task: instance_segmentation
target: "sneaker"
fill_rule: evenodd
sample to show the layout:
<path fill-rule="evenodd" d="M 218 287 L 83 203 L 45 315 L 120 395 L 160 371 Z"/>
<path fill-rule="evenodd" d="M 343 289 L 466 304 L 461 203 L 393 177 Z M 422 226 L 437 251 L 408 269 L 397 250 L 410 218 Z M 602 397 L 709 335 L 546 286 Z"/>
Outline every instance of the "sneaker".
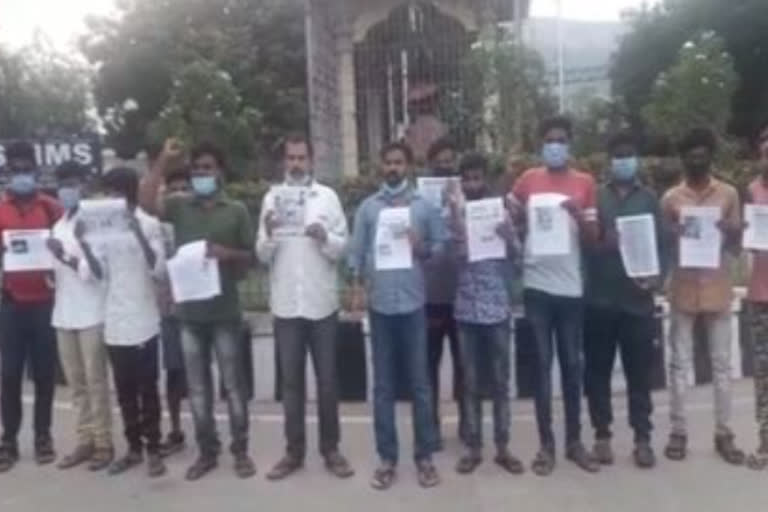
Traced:
<path fill-rule="evenodd" d="M 303 468 L 304 463 L 303 459 L 289 454 L 283 457 L 266 475 L 268 480 L 275 481 L 283 480 L 292 474 Z"/>
<path fill-rule="evenodd" d="M 236 474 L 239 478 L 244 479 L 249 478 L 255 475 L 257 471 L 254 463 L 250 456 L 244 453 L 241 453 L 234 456 L 235 459 L 234 468 Z"/>
<path fill-rule="evenodd" d="M 587 472 L 592 473 L 600 472 L 600 465 L 598 461 L 594 459 L 581 442 L 574 442 L 569 445 L 566 452 L 566 458 L 576 464 L 580 468 Z"/>
<path fill-rule="evenodd" d="M 163 457 L 168 457 L 184 450 L 185 446 L 185 437 L 184 433 L 179 431 L 180 432 L 170 432 L 165 441 L 161 444 L 160 453 Z"/>
<path fill-rule="evenodd" d="M 334 452 L 325 457 L 325 467 L 330 473 L 338 478 L 343 479 L 349 478 L 354 475 L 354 471 L 345 457 L 338 452 Z"/>
<path fill-rule="evenodd" d="M 380 490 L 387 490 L 393 485 L 396 479 L 396 467 L 394 463 L 386 461 L 383 461 L 379 467 L 375 471 L 371 479 L 370 484 L 373 489 Z"/>
<path fill-rule="evenodd" d="M 656 463 L 656 457 L 650 442 L 646 441 L 638 441 L 635 446 L 634 454 L 633 454 L 635 463 L 638 468 L 647 469 L 655 467 Z"/>
<path fill-rule="evenodd" d="M 419 485 L 423 488 L 431 488 L 440 484 L 440 478 L 435 466 L 431 460 L 424 460 L 416 462 L 417 470 L 417 477 Z"/>
<path fill-rule="evenodd" d="M 201 455 L 188 469 L 184 478 L 188 481 L 197 481 L 213 470 L 218 466 L 218 460 L 216 456 L 205 455 Z"/>
<path fill-rule="evenodd" d="M 38 465 L 45 465 L 53 463 L 56 458 L 56 453 L 54 449 L 53 441 L 51 437 L 46 436 L 37 439 L 35 443 L 35 459 Z"/>
<path fill-rule="evenodd" d="M 91 460 L 95 451 L 93 445 L 87 444 L 89 445 L 78 445 L 72 453 L 63 457 L 57 466 L 60 469 L 64 470 L 73 468 Z"/>
<path fill-rule="evenodd" d="M 610 440 L 605 439 L 601 440 L 597 440 L 594 445 L 592 455 L 601 465 L 612 465 L 614 462 L 614 455 L 612 449 Z"/>
<path fill-rule="evenodd" d="M 8 443 L 2 443 L 0 446 L 0 473 L 6 472 L 12 469 L 19 460 L 18 446 Z"/>
<path fill-rule="evenodd" d="M 147 471 L 149 478 L 157 478 L 162 476 L 167 472 L 166 467 L 162 457 L 160 453 L 153 453 L 148 455 L 148 460 Z"/>

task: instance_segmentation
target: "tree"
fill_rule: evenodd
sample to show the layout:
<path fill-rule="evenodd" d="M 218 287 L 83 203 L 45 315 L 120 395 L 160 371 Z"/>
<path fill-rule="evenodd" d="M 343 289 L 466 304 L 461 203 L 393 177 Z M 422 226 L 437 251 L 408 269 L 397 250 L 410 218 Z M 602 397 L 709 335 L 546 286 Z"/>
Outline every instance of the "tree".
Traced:
<path fill-rule="evenodd" d="M 132 156 L 145 145 L 149 125 L 168 107 L 172 96 L 180 93 L 173 81 L 192 66 L 202 70 L 209 63 L 216 63 L 217 68 L 231 77 L 231 84 L 245 103 L 260 113 L 262 122 L 258 127 L 255 152 L 265 152 L 279 134 L 290 129 L 300 129 L 306 126 L 306 82 L 303 3 L 298 0 L 122 0 L 117 4 L 121 14 L 115 18 L 89 19 L 90 33 L 81 44 L 88 59 L 99 68 L 96 77 L 95 95 L 100 114 L 109 120 L 107 139 L 123 156 Z"/>
<path fill-rule="evenodd" d="M 66 55 L 55 51 L 47 41 L 38 38 L 33 44 L 14 53 L 0 49 L 0 138 L 18 138 L 51 135 L 68 135 L 86 132 L 95 128 L 94 121 L 88 114 L 89 105 L 90 73 L 85 67 Z"/>
<path fill-rule="evenodd" d="M 725 42 L 713 32 L 708 31 L 685 43 L 679 51 L 679 60 L 667 71 L 659 75 L 652 89 L 649 103 L 642 111 L 643 118 L 648 125 L 657 132 L 666 134 L 677 141 L 690 127 L 708 126 L 721 136 L 725 136 L 731 116 L 732 99 L 738 87 L 739 79 L 734 67 L 733 59 L 725 50 Z"/>
<path fill-rule="evenodd" d="M 751 136 L 760 120 L 768 116 L 768 39 L 764 38 L 768 30 L 768 3 L 764 0 L 742 0 L 725 4 L 720 0 L 664 0 L 661 4 L 652 8 L 645 7 L 630 14 L 628 18 L 632 31 L 623 39 L 615 58 L 611 74 L 615 93 L 624 100 L 636 123 L 641 123 L 641 111 L 650 99 L 655 81 L 660 73 L 672 66 L 682 45 L 703 31 L 713 31 L 722 37 L 741 81 L 732 102 L 733 114 L 729 127 L 729 132 L 741 137 Z"/>

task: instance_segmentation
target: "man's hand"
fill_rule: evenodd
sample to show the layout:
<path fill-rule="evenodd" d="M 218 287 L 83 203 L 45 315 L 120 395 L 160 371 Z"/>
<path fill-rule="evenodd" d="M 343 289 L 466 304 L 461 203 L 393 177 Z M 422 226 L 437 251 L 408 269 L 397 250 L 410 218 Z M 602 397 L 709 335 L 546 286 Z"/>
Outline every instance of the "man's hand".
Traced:
<path fill-rule="evenodd" d="M 61 261 L 64 256 L 64 250 L 62 242 L 60 240 L 53 238 L 49 238 L 46 243 L 47 247 L 51 252 L 57 260 Z"/>
<path fill-rule="evenodd" d="M 170 138 L 165 141 L 161 155 L 161 158 L 167 163 L 171 163 L 178 162 L 182 158 L 184 151 L 183 146 L 179 139 L 175 138 Z M 166 170 L 170 167 L 166 166 Z"/>
<path fill-rule="evenodd" d="M 748 226 L 746 222 L 741 222 L 733 223 L 729 221 L 725 220 L 719 220 L 716 225 L 721 232 L 724 236 L 729 237 L 740 236 L 743 232 Z"/>
<path fill-rule="evenodd" d="M 226 260 L 230 253 L 229 249 L 219 244 L 208 242 L 207 247 L 206 256 L 209 258 L 219 260 Z"/>
<path fill-rule="evenodd" d="M 579 221 L 582 219 L 582 215 L 583 211 L 580 205 L 576 201 L 572 199 L 565 200 L 561 205 L 575 220 Z"/>
<path fill-rule="evenodd" d="M 309 237 L 313 239 L 322 245 L 326 243 L 328 238 L 327 232 L 325 228 L 322 224 L 318 223 L 314 223 L 306 228 L 305 234 Z"/>
<path fill-rule="evenodd" d="M 272 238 L 274 231 L 279 227 L 279 223 L 276 214 L 273 210 L 269 210 L 265 215 L 265 227 L 268 238 Z"/>
<path fill-rule="evenodd" d="M 648 291 L 657 290 L 660 286 L 660 282 L 658 277 L 650 277 L 646 278 L 637 278 L 633 279 L 636 285 L 643 290 Z"/>
<path fill-rule="evenodd" d="M 354 313 L 359 312 L 365 311 L 366 305 L 366 301 L 364 288 L 360 284 L 356 284 L 351 287 L 349 294 L 349 310 Z"/>
<path fill-rule="evenodd" d="M 514 227 L 510 221 L 505 221 L 497 224 L 495 231 L 498 236 L 505 241 L 511 241 L 515 235 L 515 231 Z"/>

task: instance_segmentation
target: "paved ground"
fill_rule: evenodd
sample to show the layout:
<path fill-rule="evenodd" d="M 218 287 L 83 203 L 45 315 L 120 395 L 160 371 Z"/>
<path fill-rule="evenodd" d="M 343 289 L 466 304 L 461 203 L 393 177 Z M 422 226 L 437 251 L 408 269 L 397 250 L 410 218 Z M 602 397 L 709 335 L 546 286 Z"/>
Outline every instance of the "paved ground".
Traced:
<path fill-rule="evenodd" d="M 586 475 L 563 461 L 551 478 L 541 479 L 530 474 L 512 478 L 487 462 L 476 475 L 461 478 L 452 470 L 460 449 L 454 440 L 449 440 L 446 451 L 436 458 L 444 480 L 442 487 L 427 491 L 418 488 L 410 462 L 401 464 L 400 480 L 392 490 L 383 494 L 369 489 L 367 480 L 375 464 L 370 420 L 366 406 L 344 406 L 344 448 L 359 473 L 350 481 L 335 481 L 322 470 L 319 458 L 311 455 L 305 470 L 288 481 L 275 484 L 266 482 L 263 475 L 282 450 L 279 409 L 271 405 L 256 406 L 253 449 L 260 473 L 253 480 L 241 481 L 233 477 L 230 458 L 223 458 L 220 469 L 199 483 L 189 484 L 183 481 L 183 472 L 195 454 L 192 448 L 170 460 L 169 476 L 150 482 L 141 469 L 117 479 L 79 469 L 62 472 L 53 467 L 39 468 L 30 460 L 29 437 L 23 438 L 23 460 L 12 473 L 0 476 L 0 512 L 16 512 L 105 510 L 111 512 L 147 511 L 190 512 L 270 510 L 276 512 L 308 508 L 314 512 L 379 511 L 484 511 L 519 510 L 573 512 L 631 511 L 688 512 L 765 510 L 768 499 L 768 472 L 755 472 L 727 466 L 714 457 L 711 446 L 711 388 L 701 388 L 691 398 L 692 451 L 687 462 L 673 463 L 663 460 L 654 471 L 639 471 L 630 464 L 631 438 L 625 428 L 623 397 L 617 397 L 618 435 L 617 442 L 618 464 L 596 475 Z M 536 449 L 535 428 L 530 403 L 515 403 L 514 451 L 529 461 Z M 752 392 L 748 381 L 738 384 L 734 426 L 744 448 L 754 448 Z M 56 436 L 60 452 L 72 448 L 72 413 L 63 402 L 58 405 Z M 666 395 L 657 395 L 658 450 L 667 429 Z M 403 462 L 409 462 L 411 450 L 407 410 L 402 408 Z M 448 417 L 446 431 L 455 432 L 455 417 Z M 309 439 L 314 447 L 315 435 Z"/>

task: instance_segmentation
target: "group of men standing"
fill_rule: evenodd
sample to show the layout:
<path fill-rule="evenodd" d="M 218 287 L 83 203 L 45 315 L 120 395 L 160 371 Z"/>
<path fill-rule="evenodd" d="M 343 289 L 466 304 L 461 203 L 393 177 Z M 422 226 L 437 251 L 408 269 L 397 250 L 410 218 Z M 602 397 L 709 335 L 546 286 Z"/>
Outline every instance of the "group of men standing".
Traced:
<path fill-rule="evenodd" d="M 55 259 L 53 271 L 5 272 L 0 312 L 2 365 L 0 471 L 10 470 L 19 458 L 17 439 L 21 423 L 21 380 L 28 360 L 35 383 L 34 446 L 38 464 L 55 461 L 51 427 L 57 347 L 77 411 L 77 447 L 58 463 L 63 469 L 87 463 L 90 469 L 119 474 L 147 460 L 150 477 L 165 474 L 164 457 L 184 446 L 178 407 L 188 394 L 200 454 L 185 476 L 195 481 L 217 467 L 221 447 L 214 417 L 214 385 L 210 368 L 215 357 L 227 399 L 235 473 L 245 479 L 257 471 L 248 451 L 249 417 L 240 338 L 242 320 L 237 285 L 257 258 L 270 269 L 270 293 L 285 418 L 286 455 L 266 475 L 276 481 L 302 469 L 306 455 L 305 368 L 308 353 L 316 371 L 320 452 L 330 473 L 343 479 L 355 473 L 340 449 L 336 344 L 339 309 L 339 267 L 347 265 L 351 276 L 351 310 L 368 311 L 372 350 L 374 431 L 380 463 L 370 482 L 375 489 L 387 489 L 395 482 L 399 453 L 395 413 L 397 381 L 405 376 L 413 403 L 414 455 L 420 486 L 433 487 L 441 481 L 431 456 L 443 446 L 438 407 L 440 363 L 446 338 L 453 356 L 454 394 L 459 404 L 459 437 L 466 448 L 455 469 L 471 474 L 483 461 L 482 376 L 488 377 L 493 404 L 495 463 L 511 474 L 524 473 L 524 464 L 510 452 L 510 322 L 516 299 L 510 296 L 513 281 L 522 279 L 524 313 L 532 328 L 534 396 L 540 446 L 531 467 L 537 475 L 549 475 L 556 465 L 556 443 L 552 425 L 552 365 L 555 352 L 559 358 L 565 418 L 565 457 L 589 473 L 613 462 L 611 384 L 617 351 L 627 380 L 630 424 L 635 434 L 634 460 L 639 467 L 653 468 L 651 374 L 655 334 L 655 297 L 667 280 L 671 317 L 671 432 L 665 455 L 679 461 L 687 455 L 686 397 L 697 320 L 706 326 L 715 382 L 715 448 L 723 459 L 737 465 L 746 461 L 730 429 L 731 299 L 730 256 L 739 252 L 744 227 L 737 190 L 712 176 L 717 139 L 707 130 L 693 130 L 678 143 L 685 176 L 661 199 L 641 181 L 638 143 L 630 136 L 618 133 L 609 143 L 610 164 L 603 184 L 570 166 L 571 123 L 558 117 L 542 124 L 542 166 L 526 171 L 501 195 L 493 190 L 489 160 L 474 152 L 462 156 L 449 141 L 438 141 L 429 152 L 432 176 L 459 179 L 447 185 L 439 208 L 412 185 L 413 155 L 408 145 L 394 142 L 381 149 L 381 187 L 356 210 L 351 237 L 337 192 L 313 179 L 311 142 L 303 136 L 287 136 L 281 147 L 285 187 L 298 189 L 304 221 L 301 233 L 283 237 L 280 191 L 272 189 L 263 200 L 257 229 L 253 227 L 247 208 L 224 194 L 225 155 L 212 144 L 199 144 L 186 155 L 178 141 L 168 140 L 142 181 L 132 168 L 111 169 L 97 186 L 79 166 L 67 163 L 58 170 L 58 202 L 37 191 L 34 150 L 22 143 L 7 150 L 10 183 L 0 206 L 0 230 L 52 229 L 48 247 Z M 754 328 L 757 398 L 761 445 L 751 464 L 765 467 L 768 452 L 768 255 L 753 253 L 748 300 Z M 169 294 L 165 260 L 183 245 L 205 241 L 207 256 L 219 264 L 221 292 L 212 299 L 174 303 Z M 686 228 L 680 212 L 691 205 L 719 208 L 723 255 L 719 268 L 683 268 L 676 251 Z M 649 214 L 654 220 L 661 269 L 656 278 L 630 279 L 621 257 L 617 218 Z M 567 215 L 570 246 L 565 254 L 537 255 L 531 245 L 531 199 L 541 194 L 557 194 Z M 472 259 L 466 210 L 469 203 L 501 196 L 504 213 L 493 234 L 504 244 L 504 257 Z M 81 199 L 98 194 L 125 200 L 128 230 L 104 243 L 91 236 L 78 216 Z M 107 364 L 111 367 L 129 451 L 114 461 Z M 750 202 L 768 205 L 768 127 L 759 136 L 761 174 L 749 187 Z M 161 408 L 158 389 L 160 344 L 166 369 L 171 431 L 164 443 L 161 438 Z M 590 451 L 581 442 L 581 389 L 585 389 L 596 442 Z M 386 238 L 409 244 L 407 262 L 389 267 Z M 402 210 L 407 217 L 398 231 L 383 233 L 382 219 Z"/>

